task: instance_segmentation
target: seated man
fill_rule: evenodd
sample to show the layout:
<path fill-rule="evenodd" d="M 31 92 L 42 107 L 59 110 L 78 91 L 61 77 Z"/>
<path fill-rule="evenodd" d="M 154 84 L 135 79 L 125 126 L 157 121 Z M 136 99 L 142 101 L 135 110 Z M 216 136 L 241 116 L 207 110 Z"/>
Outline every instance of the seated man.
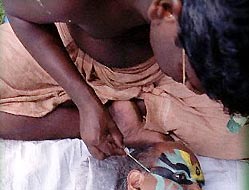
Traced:
<path fill-rule="evenodd" d="M 0 26 L 1 71 L 0 82 L 1 93 L 0 102 L 0 137 L 5 138 L 30 140 L 37 139 L 76 137 L 80 135 L 94 156 L 101 159 L 114 154 L 123 154 L 121 134 L 107 109 L 109 102 L 115 100 L 128 101 L 133 105 L 129 108 L 136 110 L 141 99 L 146 108 L 146 113 L 140 114 L 140 118 L 145 117 L 144 128 L 164 134 L 169 134 L 175 139 L 180 139 L 198 154 L 208 156 L 230 159 L 240 159 L 248 157 L 248 153 L 244 149 L 248 144 L 248 129 L 244 128 L 236 134 L 232 134 L 225 128 L 231 118 L 228 114 L 224 114 L 222 105 L 211 100 L 205 95 L 199 93 L 201 86 L 199 81 L 189 63 L 181 60 L 185 60 L 185 56 L 181 48 L 177 47 L 175 38 L 178 32 L 178 20 L 181 27 L 191 21 L 181 17 L 181 10 L 192 13 L 194 5 L 196 14 L 201 14 L 199 7 L 205 8 L 207 4 L 212 5 L 205 1 L 191 5 L 180 0 L 174 1 L 156 0 L 120 1 L 66 0 L 62 2 L 58 0 L 51 1 L 47 0 L 33 1 L 5 0 L 4 3 L 11 25 L 19 39 L 17 39 L 9 25 Z M 193 61 L 193 57 L 185 41 L 183 29 L 181 40 L 189 57 Z M 209 11 L 210 19 L 219 18 L 218 13 L 223 14 L 222 8 L 215 12 Z M 74 108 L 64 104 L 68 101 L 74 101 Z M 185 78 L 185 74 L 189 77 L 185 85 L 179 82 Z M 222 4 L 212 3 L 221 8 Z M 210 28 L 209 33 L 214 34 Z M 57 22 L 57 28 L 53 23 Z M 199 27 L 204 25 L 200 22 Z M 197 26 L 193 29 L 199 30 Z M 199 73 L 198 77 L 202 79 Z"/>

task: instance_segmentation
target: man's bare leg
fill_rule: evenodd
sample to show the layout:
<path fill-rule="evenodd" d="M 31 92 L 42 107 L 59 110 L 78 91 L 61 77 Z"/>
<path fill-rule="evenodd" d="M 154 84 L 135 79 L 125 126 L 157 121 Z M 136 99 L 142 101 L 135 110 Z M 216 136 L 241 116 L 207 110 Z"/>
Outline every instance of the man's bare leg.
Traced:
<path fill-rule="evenodd" d="M 50 139 L 73 138 L 80 138 L 79 123 L 79 116 L 77 108 L 73 104 L 67 105 L 63 104 L 65 105 L 61 105 L 52 112 L 45 116 L 40 118 L 27 117 L 23 116 L 18 116 L 2 112 L 0 112 L 0 138 L 6 139 L 19 140 L 43 140 Z"/>
<path fill-rule="evenodd" d="M 143 102 L 139 102 L 142 103 L 139 105 L 136 103 L 132 101 L 114 101 L 109 108 L 110 114 L 111 114 L 113 119 L 117 125 L 124 137 L 124 143 L 126 146 L 137 147 L 142 146 L 146 144 L 148 144 L 160 142 L 164 142 L 167 140 L 172 140 L 170 137 L 160 133 L 151 131 L 143 128 L 144 126 L 143 113 L 146 113 L 144 109 L 143 110 L 139 109 Z M 144 106 L 141 107 L 145 108 Z"/>
<path fill-rule="evenodd" d="M 68 104 L 64 104 L 57 107 L 54 111 L 43 117 L 39 118 L 28 117 L 22 116 L 18 116 L 2 112 L 0 112 L 0 138 L 6 139 L 19 140 L 43 140 L 52 139 L 75 138 L 80 138 L 79 121 L 79 114 L 77 109 L 75 105 L 71 102 Z M 166 141 L 164 140 L 169 138 L 162 134 L 143 129 L 144 123 L 142 115 L 146 112 L 138 108 L 137 104 L 131 101 L 114 101 L 109 108 L 109 110 L 113 118 L 124 137 L 125 145 L 138 146 L 142 144 L 152 143 Z"/>

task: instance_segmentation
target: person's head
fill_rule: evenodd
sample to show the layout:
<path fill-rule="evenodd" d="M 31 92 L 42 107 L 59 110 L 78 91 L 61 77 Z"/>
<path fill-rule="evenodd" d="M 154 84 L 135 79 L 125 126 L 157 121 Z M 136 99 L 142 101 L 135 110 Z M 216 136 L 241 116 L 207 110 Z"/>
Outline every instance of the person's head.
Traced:
<path fill-rule="evenodd" d="M 151 23 L 151 42 L 155 55 L 162 70 L 174 78 L 179 80 L 181 73 L 181 50 L 173 47 L 175 44 L 175 37 L 177 37 L 177 44 L 184 48 L 191 64 L 206 93 L 212 98 L 221 101 L 230 113 L 240 113 L 243 115 L 249 115 L 249 66 L 248 62 L 249 58 L 249 1 L 241 0 L 217 0 L 195 0 L 191 1 L 179 0 L 154 0 L 150 7 L 148 12 Z M 179 54 L 179 59 L 171 58 L 178 50 Z"/>
<path fill-rule="evenodd" d="M 166 142 L 164 143 L 158 143 L 151 146 L 143 149 L 137 150 L 133 152 L 133 156 L 140 162 L 150 170 L 150 173 L 142 168 L 135 162 L 131 159 L 128 160 L 123 167 L 124 169 L 121 175 L 127 176 L 126 180 L 122 184 L 118 189 L 121 190 L 174 190 L 199 190 L 202 188 L 200 187 L 204 182 L 204 178 L 198 161 L 194 154 L 188 149 L 180 143 L 172 142 Z"/>

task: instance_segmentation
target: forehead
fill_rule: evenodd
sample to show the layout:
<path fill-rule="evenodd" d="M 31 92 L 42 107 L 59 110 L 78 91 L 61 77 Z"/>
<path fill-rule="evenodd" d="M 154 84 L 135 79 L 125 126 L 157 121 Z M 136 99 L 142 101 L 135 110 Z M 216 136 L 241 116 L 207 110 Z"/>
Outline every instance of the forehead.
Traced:
<path fill-rule="evenodd" d="M 164 153 L 171 162 L 179 162 L 181 163 L 184 159 L 184 163 L 189 162 L 190 162 L 193 164 L 199 164 L 199 163 L 196 156 L 195 155 L 191 150 L 187 149 L 184 145 L 180 144 L 174 144 L 168 145 L 162 144 L 158 149 L 158 158 Z"/>
<path fill-rule="evenodd" d="M 154 171 L 158 174 L 165 177 L 166 178 L 173 179 L 177 176 L 172 177 L 173 175 L 177 175 L 179 174 L 183 176 L 187 179 L 182 180 L 182 184 L 192 183 L 197 182 L 202 182 L 204 181 L 204 177 L 199 163 L 195 155 L 188 149 L 184 146 L 180 144 L 161 144 L 156 147 L 157 149 L 157 155 L 155 159 L 155 161 L 152 165 Z"/>
<path fill-rule="evenodd" d="M 182 143 L 174 142 L 167 142 L 163 143 L 159 143 L 155 145 L 156 155 L 159 156 L 162 154 L 160 153 L 168 153 L 177 154 L 175 150 L 180 150 L 185 152 L 189 155 L 192 162 L 198 162 L 196 157 L 194 153 L 184 145 Z"/>
<path fill-rule="evenodd" d="M 181 155 L 187 155 L 188 158 L 191 163 L 195 164 L 195 163 L 199 164 L 199 163 L 196 157 L 193 152 L 181 143 L 168 141 L 170 142 L 159 143 L 155 144 L 149 148 L 135 156 L 138 159 L 149 167 L 153 167 L 154 164 L 158 159 L 161 155 L 162 153 L 166 153 L 172 157 L 172 156 L 176 156 L 176 154 L 181 157 L 183 156 Z M 178 149 L 178 150 L 182 150 L 180 152 L 174 151 Z M 188 154 L 182 154 L 183 151 L 187 153 Z"/>

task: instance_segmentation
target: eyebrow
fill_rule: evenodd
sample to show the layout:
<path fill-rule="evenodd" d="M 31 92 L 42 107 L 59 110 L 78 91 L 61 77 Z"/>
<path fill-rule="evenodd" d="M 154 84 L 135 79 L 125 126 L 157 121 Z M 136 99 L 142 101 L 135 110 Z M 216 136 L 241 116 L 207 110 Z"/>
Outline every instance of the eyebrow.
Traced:
<path fill-rule="evenodd" d="M 177 163 L 175 164 L 171 162 L 165 154 L 166 153 L 162 153 L 158 159 L 159 159 L 159 165 L 155 167 L 152 168 L 151 171 L 154 174 L 156 174 L 168 179 L 172 180 L 180 184 L 192 184 L 193 182 L 191 179 L 191 177 L 189 168 L 185 165 L 181 163 Z M 178 180 L 172 176 L 175 174 L 180 174 L 182 173 L 187 177 L 184 179 L 180 179 Z"/>
<path fill-rule="evenodd" d="M 185 165 L 181 163 L 179 163 L 173 164 L 167 157 L 164 153 L 162 153 L 159 158 L 159 160 L 160 160 L 166 164 L 167 165 L 171 167 L 172 169 L 181 171 L 182 170 L 186 172 L 189 177 L 191 177 L 189 168 Z"/>
<path fill-rule="evenodd" d="M 162 167 L 154 167 L 151 169 L 151 173 L 154 174 L 158 175 L 166 179 L 172 180 L 173 181 L 179 184 L 184 184 L 189 185 L 194 183 L 190 180 L 186 178 L 185 179 L 181 179 L 177 180 L 173 178 L 173 174 L 177 174 L 177 171 L 176 173 L 172 171 L 169 169 Z"/>

